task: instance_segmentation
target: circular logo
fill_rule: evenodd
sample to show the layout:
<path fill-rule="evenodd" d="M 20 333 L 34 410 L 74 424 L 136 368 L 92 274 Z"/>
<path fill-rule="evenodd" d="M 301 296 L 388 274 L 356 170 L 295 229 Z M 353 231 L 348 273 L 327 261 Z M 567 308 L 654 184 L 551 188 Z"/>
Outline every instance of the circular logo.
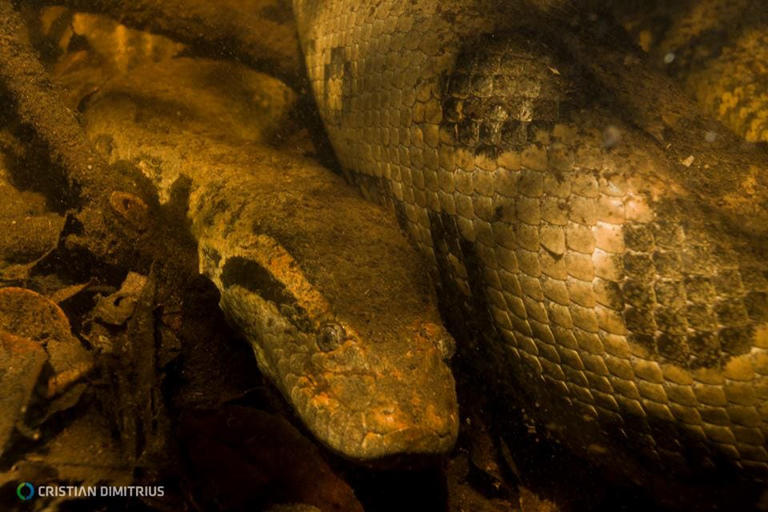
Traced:
<path fill-rule="evenodd" d="M 18 485 L 16 492 L 17 496 L 23 501 L 30 500 L 34 496 L 35 492 L 35 488 L 31 483 L 27 482 L 23 482 Z"/>

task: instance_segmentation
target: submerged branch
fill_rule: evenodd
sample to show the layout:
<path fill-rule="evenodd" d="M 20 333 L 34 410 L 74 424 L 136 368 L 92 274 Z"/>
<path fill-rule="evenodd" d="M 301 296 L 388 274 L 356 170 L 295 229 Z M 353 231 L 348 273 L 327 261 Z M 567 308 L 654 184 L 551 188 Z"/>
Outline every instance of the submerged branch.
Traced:
<path fill-rule="evenodd" d="M 0 81 L 5 87 L 15 103 L 15 109 L 20 121 L 32 127 L 38 138 L 47 148 L 51 161 L 65 170 L 68 190 L 61 196 L 71 200 L 78 196 L 87 201 L 96 197 L 103 186 L 104 172 L 100 168 L 105 165 L 86 140 L 73 112 L 66 107 L 26 39 L 26 28 L 20 16 L 8 0 L 0 0 Z"/>
<path fill-rule="evenodd" d="M 136 212 L 147 208 L 144 199 L 152 196 L 139 174 L 128 172 L 119 172 L 104 161 L 88 141 L 74 113 L 66 107 L 64 101 L 42 66 L 29 42 L 25 24 L 9 0 L 0 0 L 0 83 L 12 100 L 19 122 L 32 129 L 34 142 L 46 153 L 52 165 L 49 175 L 36 177 L 39 186 L 45 187 L 46 182 L 58 182 L 59 190 L 47 190 L 62 209 L 78 209 L 75 217 L 77 228 L 70 241 L 77 239 L 76 245 L 87 249 L 98 258 L 130 266 L 135 243 L 145 229 L 137 230 L 132 218 Z"/>

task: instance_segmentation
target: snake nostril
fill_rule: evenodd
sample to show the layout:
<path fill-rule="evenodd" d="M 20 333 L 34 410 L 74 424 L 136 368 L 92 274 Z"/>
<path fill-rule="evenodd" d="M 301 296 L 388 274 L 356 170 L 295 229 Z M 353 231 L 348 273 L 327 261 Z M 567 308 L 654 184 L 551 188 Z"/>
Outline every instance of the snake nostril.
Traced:
<path fill-rule="evenodd" d="M 327 352 L 335 349 L 346 339 L 346 332 L 343 326 L 336 322 L 327 322 L 321 327 L 317 337 L 317 343 L 320 350 Z"/>
<path fill-rule="evenodd" d="M 421 325 L 421 334 L 433 343 L 440 353 L 443 359 L 447 361 L 451 359 L 455 352 L 456 346 L 455 341 L 453 338 L 443 327 L 431 322 L 427 322 Z"/>
<path fill-rule="evenodd" d="M 435 342 L 437 347 L 445 361 L 449 361 L 453 356 L 456 349 L 456 345 L 455 341 L 451 335 L 444 331 L 441 336 L 438 337 Z"/>

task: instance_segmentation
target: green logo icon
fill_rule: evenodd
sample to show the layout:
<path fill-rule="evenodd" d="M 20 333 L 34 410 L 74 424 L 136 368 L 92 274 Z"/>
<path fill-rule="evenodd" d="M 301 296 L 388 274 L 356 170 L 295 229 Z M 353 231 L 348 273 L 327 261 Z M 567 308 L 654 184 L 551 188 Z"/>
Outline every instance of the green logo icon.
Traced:
<path fill-rule="evenodd" d="M 17 496 L 23 501 L 31 500 L 35 493 L 35 488 L 31 483 L 27 482 L 23 482 L 17 486 L 16 492 Z"/>

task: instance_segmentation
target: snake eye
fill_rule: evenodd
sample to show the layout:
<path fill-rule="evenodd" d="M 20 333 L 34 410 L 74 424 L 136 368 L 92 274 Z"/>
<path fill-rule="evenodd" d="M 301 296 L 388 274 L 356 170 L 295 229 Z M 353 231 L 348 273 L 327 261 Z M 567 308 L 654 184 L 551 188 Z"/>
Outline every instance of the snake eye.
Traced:
<path fill-rule="evenodd" d="M 328 322 L 322 326 L 318 334 L 317 342 L 320 349 L 325 352 L 331 351 L 339 346 L 343 342 L 346 337 L 346 332 L 344 328 L 341 324 L 334 322 Z"/>

